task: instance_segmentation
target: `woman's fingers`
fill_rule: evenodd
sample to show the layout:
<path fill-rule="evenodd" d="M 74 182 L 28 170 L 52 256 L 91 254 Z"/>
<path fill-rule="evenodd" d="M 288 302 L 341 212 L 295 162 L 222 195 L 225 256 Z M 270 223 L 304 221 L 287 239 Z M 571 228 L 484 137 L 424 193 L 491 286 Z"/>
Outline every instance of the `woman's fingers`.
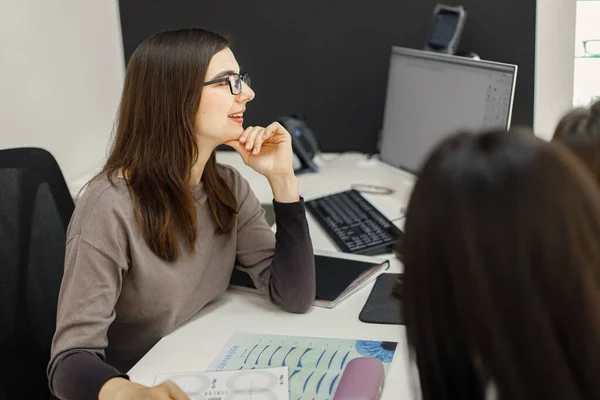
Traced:
<path fill-rule="evenodd" d="M 240 137 L 239 142 L 242 143 L 244 148 L 248 151 L 255 155 L 259 153 L 262 145 L 266 138 L 265 132 L 265 128 L 258 126 L 254 127 L 248 127 Z"/>
<path fill-rule="evenodd" d="M 265 128 L 266 132 L 269 137 L 273 136 L 273 134 L 287 132 L 283 126 L 277 122 L 273 122 Z"/>
<path fill-rule="evenodd" d="M 239 141 L 247 151 L 251 152 L 251 154 L 255 155 L 259 154 L 263 144 L 271 139 L 277 138 L 282 139 L 288 139 L 290 136 L 286 129 L 278 122 L 274 122 L 265 128 L 258 126 L 246 128 L 243 134 L 240 136 Z M 275 140 L 276 143 L 282 140 Z"/>
<path fill-rule="evenodd" d="M 271 136 L 272 136 L 272 132 L 270 132 L 266 129 L 263 129 L 263 130 L 257 137 L 254 147 L 253 154 L 259 154 L 263 144 L 268 141 Z"/>
<path fill-rule="evenodd" d="M 266 139 L 265 130 L 264 128 L 261 128 L 259 132 L 257 134 L 254 141 L 252 153 L 255 155 L 259 154 L 262 145 Z"/>
<path fill-rule="evenodd" d="M 239 138 L 238 141 L 241 143 L 245 143 L 247 139 L 249 132 L 255 127 L 250 126 L 248 127 L 247 127 Z"/>
<path fill-rule="evenodd" d="M 264 128 L 258 126 L 256 127 L 252 127 L 251 129 L 247 130 L 247 135 L 245 139 L 245 149 L 248 151 L 252 151 L 252 150 L 255 146 L 256 139 L 264 129 Z"/>

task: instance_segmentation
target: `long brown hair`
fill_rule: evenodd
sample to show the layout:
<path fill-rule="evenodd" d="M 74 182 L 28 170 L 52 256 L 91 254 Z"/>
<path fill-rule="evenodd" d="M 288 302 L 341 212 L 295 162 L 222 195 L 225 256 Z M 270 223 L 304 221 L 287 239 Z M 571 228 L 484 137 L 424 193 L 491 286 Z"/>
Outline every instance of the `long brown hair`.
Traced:
<path fill-rule="evenodd" d="M 174 261 L 179 257 L 180 251 L 177 238 L 179 234 L 193 252 L 197 235 L 196 202 L 190 187 L 191 170 L 198 157 L 198 147 L 194 130 L 194 121 L 198 108 L 207 69 L 213 55 L 229 46 L 228 41 L 218 34 L 199 28 L 192 28 L 159 33 L 143 41 L 132 54 L 127 68 L 121 102 L 118 114 L 113 148 L 101 173 L 107 173 L 110 180 L 119 171 L 123 171 L 136 204 L 136 212 L 142 233 L 152 251 L 166 261 Z M 237 208 L 235 196 L 217 170 L 216 157 L 213 151 L 203 172 L 202 180 L 217 233 L 229 232 L 232 228 Z"/>
<path fill-rule="evenodd" d="M 435 149 L 426 162 L 416 183 L 408 205 L 403 245 L 404 267 L 404 309 L 409 347 L 418 368 L 423 400 L 484 399 L 489 382 L 493 382 L 500 399 L 600 399 L 600 226 L 600 193 L 589 171 L 563 146 L 548 143 L 528 133 L 499 131 L 480 134 L 463 133 L 451 136 Z"/>
<path fill-rule="evenodd" d="M 598 183 L 600 183 L 600 100 L 587 107 L 579 107 L 572 110 L 563 116 L 559 122 L 552 137 L 552 141 L 559 142 L 566 146 L 581 158 L 581 159 L 590 169 L 594 175 Z"/>

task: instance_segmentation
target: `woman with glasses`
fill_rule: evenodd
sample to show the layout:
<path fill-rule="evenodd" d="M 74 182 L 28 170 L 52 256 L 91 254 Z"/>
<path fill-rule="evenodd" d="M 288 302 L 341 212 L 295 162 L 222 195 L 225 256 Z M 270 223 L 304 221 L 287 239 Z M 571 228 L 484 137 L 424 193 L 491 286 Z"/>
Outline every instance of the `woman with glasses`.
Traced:
<path fill-rule="evenodd" d="M 124 374 L 162 337 L 190 319 L 208 303 L 216 299 L 226 290 L 234 267 L 247 271 L 258 289 L 284 310 L 295 313 L 307 312 L 316 297 L 313 253 L 304 207 L 293 170 L 290 134 L 278 122 L 262 127 L 243 127 L 243 117 L 247 104 L 255 97 L 247 75 L 242 73 L 226 39 L 217 34 L 201 29 L 187 29 L 161 33 L 147 39 L 135 50 L 128 64 L 112 150 L 102 171 L 90 183 L 78 203 L 68 228 L 64 276 L 58 302 L 57 324 L 48 372 L 51 391 L 60 399 L 186 399 L 185 394 L 175 385 L 167 383 L 151 388 L 130 382 Z M 233 167 L 217 164 L 214 151 L 221 143 L 234 147 L 247 165 L 266 177 L 272 189 L 278 230 L 275 235 L 264 220 L 262 207 L 245 179 Z"/>

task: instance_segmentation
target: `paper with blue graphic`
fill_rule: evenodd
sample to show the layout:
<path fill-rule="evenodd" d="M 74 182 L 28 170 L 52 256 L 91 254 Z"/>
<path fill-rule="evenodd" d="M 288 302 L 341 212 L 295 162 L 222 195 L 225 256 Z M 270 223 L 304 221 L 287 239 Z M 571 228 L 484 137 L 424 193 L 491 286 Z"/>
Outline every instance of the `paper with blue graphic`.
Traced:
<path fill-rule="evenodd" d="M 383 362 L 386 374 L 393 359 L 397 344 L 396 342 L 326 338 L 269 335 L 246 333 L 235 333 L 209 366 L 209 370 L 247 370 L 274 367 L 288 367 L 290 399 L 295 400 L 316 399 L 332 399 L 345 366 L 354 358 L 363 357 L 374 357 Z"/>

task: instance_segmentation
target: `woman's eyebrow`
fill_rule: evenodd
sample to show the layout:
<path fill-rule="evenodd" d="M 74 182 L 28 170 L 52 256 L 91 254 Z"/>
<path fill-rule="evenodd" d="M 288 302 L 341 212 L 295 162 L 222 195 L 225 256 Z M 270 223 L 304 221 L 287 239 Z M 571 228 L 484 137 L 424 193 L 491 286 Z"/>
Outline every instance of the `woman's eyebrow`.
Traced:
<path fill-rule="evenodd" d="M 210 81 L 218 79 L 232 75 L 237 73 L 236 71 L 232 70 L 226 70 L 220 72 L 210 79 L 208 80 Z"/>

